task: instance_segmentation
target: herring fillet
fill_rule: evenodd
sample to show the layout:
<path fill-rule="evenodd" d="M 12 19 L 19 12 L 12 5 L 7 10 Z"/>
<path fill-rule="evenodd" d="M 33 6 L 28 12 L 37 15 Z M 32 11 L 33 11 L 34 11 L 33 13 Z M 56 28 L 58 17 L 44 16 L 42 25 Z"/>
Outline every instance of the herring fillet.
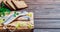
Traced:
<path fill-rule="evenodd" d="M 26 13 L 24 13 L 24 12 L 20 14 L 15 17 L 14 18 L 14 14 L 10 15 L 10 17 L 2 24 L 7 25 L 10 23 L 18 17 L 24 15 L 28 14 Z"/>

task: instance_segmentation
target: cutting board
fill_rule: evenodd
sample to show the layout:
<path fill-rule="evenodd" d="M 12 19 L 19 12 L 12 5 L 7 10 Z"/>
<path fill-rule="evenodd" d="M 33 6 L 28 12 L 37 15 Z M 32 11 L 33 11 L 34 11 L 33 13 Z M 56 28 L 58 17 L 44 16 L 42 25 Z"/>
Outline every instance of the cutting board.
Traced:
<path fill-rule="evenodd" d="M 26 27 L 30 24 L 32 26 L 31 30 L 32 29 L 34 28 L 34 21 L 33 12 L 31 12 L 31 15 L 33 16 L 31 16 L 29 21 L 23 21 L 17 20 L 15 19 L 12 23 L 8 24 L 7 28 L 8 26 L 8 29 L 15 29 L 15 27 L 14 26 L 18 23 L 22 23 L 20 24 L 24 23 L 26 25 L 24 26 L 22 26 L 18 28 L 18 30 L 21 29 L 19 30 L 25 29 L 29 29 L 31 28 Z M 0 24 L 0 29 L 3 29 L 3 25 Z M 17 19 L 18 19 L 18 18 L 17 17 Z"/>

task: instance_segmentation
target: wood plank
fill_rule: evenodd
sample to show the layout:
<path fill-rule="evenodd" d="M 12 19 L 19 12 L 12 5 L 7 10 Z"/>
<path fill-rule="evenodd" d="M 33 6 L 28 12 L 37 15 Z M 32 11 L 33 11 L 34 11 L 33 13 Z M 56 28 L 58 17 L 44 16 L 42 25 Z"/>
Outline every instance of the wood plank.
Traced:
<path fill-rule="evenodd" d="M 22 11 L 27 10 L 25 11 L 30 11 L 34 12 L 34 18 L 38 18 L 39 19 L 35 19 L 35 28 L 60 28 L 60 0 L 25 0 L 28 5 L 28 8 L 27 8 Z"/>
<path fill-rule="evenodd" d="M 35 28 L 60 28 L 60 18 L 54 18 L 56 19 L 52 18 L 43 18 L 39 19 L 35 19 Z"/>
<path fill-rule="evenodd" d="M 60 9 L 60 0 L 25 0 L 28 5 L 28 8 L 25 10 L 30 11 L 31 11 L 35 13 L 35 16 L 34 14 L 35 18 L 60 18 L 60 11 L 59 13 Z"/>
<path fill-rule="evenodd" d="M 60 28 L 60 0 L 25 0 L 28 5 L 28 8 L 25 10 L 34 12 L 34 17 L 39 19 L 35 19 L 35 28 Z"/>
<path fill-rule="evenodd" d="M 60 32 L 60 29 L 34 29 L 34 32 Z"/>

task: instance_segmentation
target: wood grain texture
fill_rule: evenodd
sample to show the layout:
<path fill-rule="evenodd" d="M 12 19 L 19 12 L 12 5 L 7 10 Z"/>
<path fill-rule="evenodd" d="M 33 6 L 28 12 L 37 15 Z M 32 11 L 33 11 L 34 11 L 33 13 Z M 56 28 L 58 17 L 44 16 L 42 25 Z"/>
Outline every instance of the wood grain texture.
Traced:
<path fill-rule="evenodd" d="M 35 29 L 34 32 L 60 32 L 60 29 Z"/>
<path fill-rule="evenodd" d="M 35 19 L 35 28 L 60 28 L 60 19 L 58 18 L 53 18 L 55 19 L 51 18 L 43 18 L 45 19 L 42 18 L 40 19 Z"/>
<path fill-rule="evenodd" d="M 29 11 L 33 11 L 35 14 L 35 18 L 60 18 L 60 0 L 25 0 L 28 5 L 28 8 L 25 10 Z"/>
<path fill-rule="evenodd" d="M 25 0 L 28 5 L 28 8 L 24 9 L 25 10 L 34 12 L 35 24 L 35 28 L 60 28 L 60 0 Z M 36 18 L 37 18 L 37 19 L 36 20 Z"/>

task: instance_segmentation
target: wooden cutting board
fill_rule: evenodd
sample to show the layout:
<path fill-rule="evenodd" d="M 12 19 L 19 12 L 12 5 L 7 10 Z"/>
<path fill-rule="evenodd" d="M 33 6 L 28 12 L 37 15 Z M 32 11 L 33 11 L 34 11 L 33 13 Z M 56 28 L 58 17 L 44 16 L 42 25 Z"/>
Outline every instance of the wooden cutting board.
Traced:
<path fill-rule="evenodd" d="M 18 23 L 22 23 L 20 24 L 25 23 L 26 26 L 23 26 L 19 27 L 18 30 L 21 29 L 30 29 L 30 28 L 27 27 L 29 23 L 32 27 L 31 30 L 32 29 L 34 28 L 34 20 L 33 13 L 31 11 L 32 16 L 30 17 L 30 21 L 22 21 L 16 20 L 18 21 L 13 21 L 12 23 L 8 24 L 8 29 L 15 29 L 15 27 L 14 26 Z M 0 29 L 3 29 L 3 25 L 0 25 Z"/>

